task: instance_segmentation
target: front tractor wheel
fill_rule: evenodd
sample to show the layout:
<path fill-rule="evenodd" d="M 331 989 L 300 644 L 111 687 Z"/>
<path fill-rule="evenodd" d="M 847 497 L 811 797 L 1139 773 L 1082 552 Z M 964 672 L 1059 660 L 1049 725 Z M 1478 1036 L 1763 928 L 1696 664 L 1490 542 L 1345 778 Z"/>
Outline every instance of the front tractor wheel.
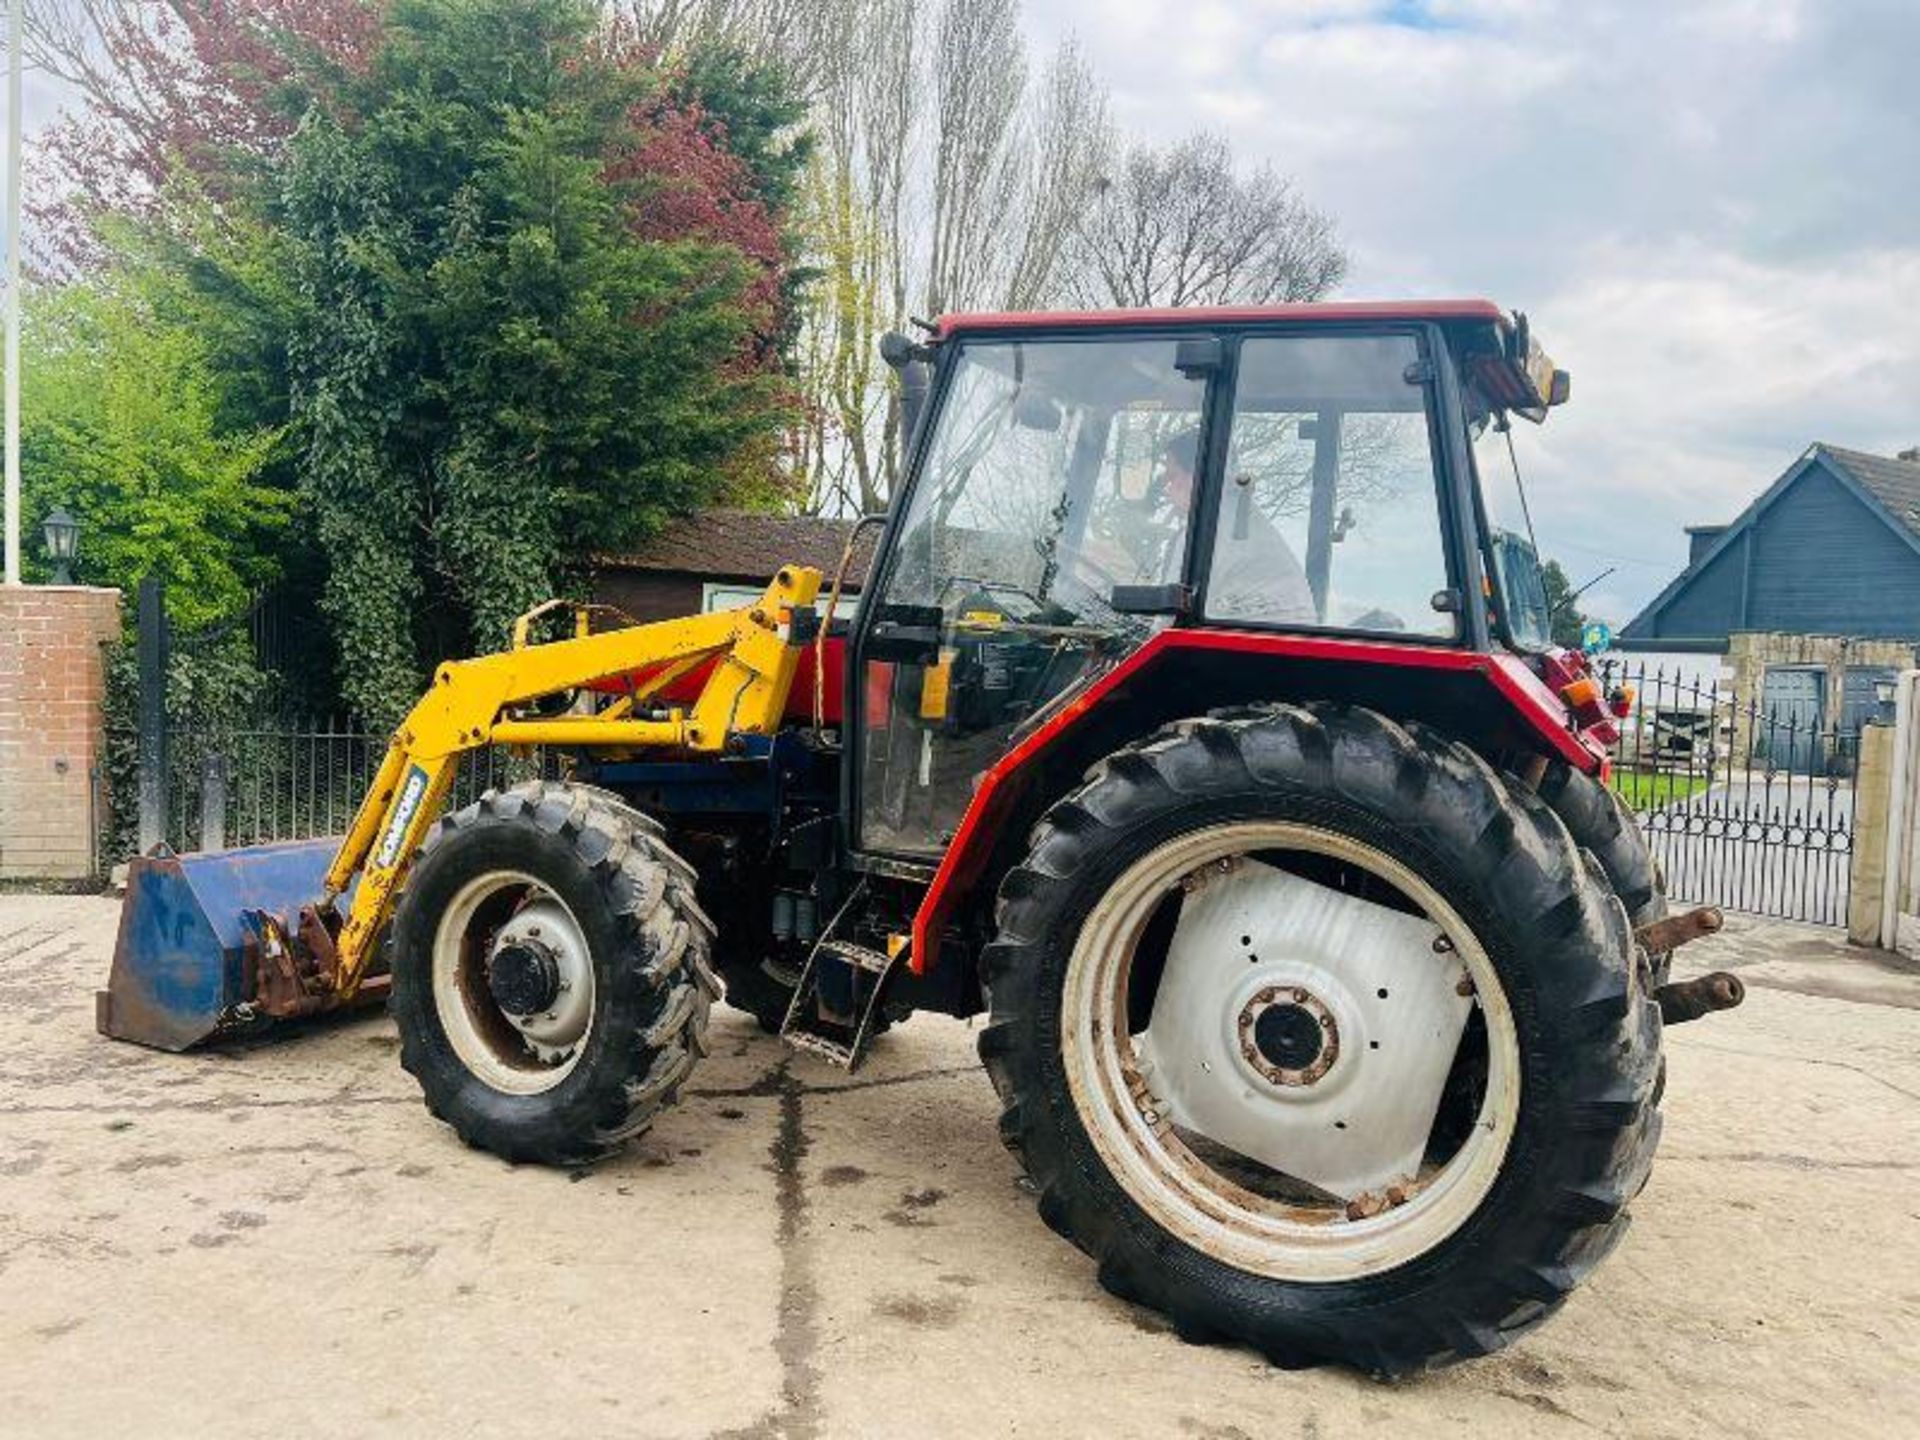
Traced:
<path fill-rule="evenodd" d="M 1027 860 L 1007 875 L 986 967 L 993 1016 L 980 1048 L 1005 1106 L 1001 1131 L 1036 1181 L 1042 1217 L 1098 1261 L 1101 1282 L 1121 1297 L 1166 1311 L 1185 1338 L 1247 1342 L 1283 1365 L 1330 1358 L 1388 1375 L 1494 1350 L 1548 1315 L 1618 1239 L 1657 1142 L 1658 1010 L 1637 982 L 1628 919 L 1601 871 L 1547 806 L 1456 743 L 1355 708 L 1282 706 L 1186 723 L 1112 756 L 1037 826 Z"/>
<path fill-rule="evenodd" d="M 596 1158 L 644 1130 L 676 1094 L 705 1046 L 709 1005 L 719 991 L 708 965 L 712 926 L 693 899 L 693 873 L 663 843 L 650 823 L 610 794 L 580 786 L 534 782 L 482 799 L 440 822 L 412 870 L 393 923 L 391 1008 L 399 1026 L 403 1065 L 421 1084 L 428 1108 L 469 1143 L 517 1161 L 572 1165 Z"/>

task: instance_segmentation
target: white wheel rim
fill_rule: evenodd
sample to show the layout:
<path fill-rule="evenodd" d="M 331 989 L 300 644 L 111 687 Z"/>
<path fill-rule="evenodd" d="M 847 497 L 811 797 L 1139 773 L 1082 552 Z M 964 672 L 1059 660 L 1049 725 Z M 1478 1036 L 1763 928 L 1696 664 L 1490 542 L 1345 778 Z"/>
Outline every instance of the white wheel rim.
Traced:
<path fill-rule="evenodd" d="M 592 1028 L 595 990 L 590 948 L 573 912 L 551 890 L 523 872 L 498 871 L 475 878 L 460 889 L 440 916 L 432 945 L 432 990 L 436 1012 L 450 1045 L 467 1069 L 495 1090 L 516 1095 L 533 1095 L 555 1088 L 576 1067 Z M 507 943 L 535 939 L 551 954 L 560 978 L 560 992 L 546 1013 L 511 1017 L 494 1001 L 486 977 L 486 965 Z"/>
<path fill-rule="evenodd" d="M 1191 833 L 1161 845 L 1127 869 L 1084 921 L 1068 964 L 1060 1019 L 1063 1059 L 1076 1111 L 1108 1170 L 1133 1200 L 1163 1228 L 1216 1260 L 1264 1278 L 1329 1284 L 1384 1272 L 1429 1252 L 1468 1221 L 1498 1179 L 1517 1122 L 1520 1097 L 1519 1048 L 1512 1012 L 1494 967 L 1471 930 L 1433 888 L 1397 860 L 1349 837 L 1309 825 L 1272 821 L 1227 824 Z M 1213 1169 L 1187 1145 L 1143 1074 L 1127 1024 L 1126 995 L 1135 951 L 1154 912 L 1182 881 L 1224 861 L 1262 851 L 1305 852 L 1353 865 L 1392 886 L 1452 942 L 1447 961 L 1464 967 L 1486 1031 L 1487 1076 L 1476 1116 L 1459 1148 L 1431 1173 L 1424 1173 L 1377 1213 L 1355 1212 L 1336 1204 L 1295 1204 L 1256 1194 Z M 1370 1052 L 1341 1049 L 1342 1056 L 1364 1065 Z"/>

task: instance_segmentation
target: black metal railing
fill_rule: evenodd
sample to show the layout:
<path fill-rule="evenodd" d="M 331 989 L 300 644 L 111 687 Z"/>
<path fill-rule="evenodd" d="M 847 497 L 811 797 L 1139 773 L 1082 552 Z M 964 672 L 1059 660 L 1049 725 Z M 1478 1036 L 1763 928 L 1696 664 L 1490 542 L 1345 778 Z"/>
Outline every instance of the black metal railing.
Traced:
<path fill-rule="evenodd" d="M 256 718 L 242 724 L 170 722 L 165 746 L 164 811 L 160 838 L 177 851 L 221 848 L 340 835 L 346 830 L 378 771 L 388 740 L 346 718 Z M 489 747 L 461 757 L 448 808 L 466 806 L 490 788 L 502 788 L 528 778 L 558 775 L 558 759 L 542 751 Z M 138 848 L 132 813 L 116 813 L 103 847 L 110 863 L 126 858 Z M 138 737 L 134 732 L 109 731 L 109 749 L 132 754 Z"/>
<path fill-rule="evenodd" d="M 1674 899 L 1816 924 L 1839 925 L 1846 921 L 1854 820 L 1854 778 L 1859 752 L 1859 725 L 1831 719 L 1820 687 L 1809 685 L 1805 694 L 1763 702 L 1687 672 L 1605 658 L 1596 666 L 1605 687 L 1631 686 L 1636 694 L 1614 753 L 1613 786 L 1635 808 Z"/>

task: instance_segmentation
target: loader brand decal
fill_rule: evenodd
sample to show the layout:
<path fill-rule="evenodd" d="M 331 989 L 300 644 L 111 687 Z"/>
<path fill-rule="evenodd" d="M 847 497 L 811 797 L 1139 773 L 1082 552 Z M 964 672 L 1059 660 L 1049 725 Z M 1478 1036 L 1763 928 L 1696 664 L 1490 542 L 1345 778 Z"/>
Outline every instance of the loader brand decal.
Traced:
<path fill-rule="evenodd" d="M 390 868 L 396 863 L 407 831 L 428 787 L 429 777 L 423 768 L 413 764 L 409 769 L 392 817 L 379 849 L 374 858 L 374 863 L 381 868 Z"/>

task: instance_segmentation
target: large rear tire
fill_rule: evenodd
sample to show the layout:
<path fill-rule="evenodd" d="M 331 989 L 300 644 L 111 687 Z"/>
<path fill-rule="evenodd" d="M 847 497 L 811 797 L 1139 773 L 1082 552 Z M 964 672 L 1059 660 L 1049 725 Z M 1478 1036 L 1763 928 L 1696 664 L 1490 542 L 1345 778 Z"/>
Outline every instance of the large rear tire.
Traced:
<path fill-rule="evenodd" d="M 483 798 L 439 822 L 411 871 L 393 923 L 393 1013 L 400 1029 L 402 1065 L 420 1082 L 429 1109 L 469 1143 L 514 1161 L 567 1165 L 595 1160 L 644 1130 L 669 1103 L 706 1048 L 707 1011 L 719 989 L 707 962 L 713 927 L 694 900 L 692 871 L 661 840 L 656 826 L 609 793 L 588 787 L 537 781 Z"/>
<path fill-rule="evenodd" d="M 1558 761 L 1550 763 L 1539 784 L 1539 793 L 1567 827 L 1576 845 L 1595 856 L 1628 914 L 1631 926 L 1637 930 L 1667 916 L 1668 906 L 1663 880 L 1637 818 L 1616 792 L 1589 775 Z M 1666 984 L 1671 968 L 1672 950 L 1648 955 L 1652 990 Z"/>
<path fill-rule="evenodd" d="M 1183 723 L 1111 756 L 1036 826 L 1028 857 L 1005 877 L 985 966 L 992 1016 L 979 1048 L 1004 1106 L 1001 1133 L 1034 1179 L 1042 1219 L 1098 1261 L 1100 1282 L 1120 1297 L 1166 1312 L 1186 1339 L 1246 1342 L 1282 1365 L 1334 1359 L 1385 1375 L 1491 1352 L 1546 1318 L 1619 1240 L 1658 1141 L 1659 1013 L 1638 982 L 1625 914 L 1601 873 L 1537 796 L 1511 788 L 1472 751 L 1435 733 L 1353 708 L 1276 706 Z M 1348 1199 L 1222 1151 L 1214 1136 L 1182 1127 L 1157 1034 L 1163 1021 L 1135 995 L 1133 971 L 1158 988 L 1171 984 L 1180 922 L 1196 892 L 1245 866 L 1316 882 L 1315 902 L 1391 931 L 1426 924 L 1446 996 L 1474 996 L 1414 1181 Z M 1255 1068 L 1229 1086 L 1287 1127 L 1316 1112 L 1284 1108 L 1315 1083 L 1355 1096 L 1385 1052 L 1366 1038 L 1381 1021 L 1365 953 L 1292 981 L 1257 990 L 1239 1020 L 1240 1049 Z M 1251 933 L 1180 974 L 1253 973 L 1295 961 Z M 1197 1019 L 1197 1033 L 1228 1036 L 1225 1069 L 1238 1067 L 1232 1009 Z M 1433 993 L 1416 944 L 1394 963 Z M 1336 1057 L 1320 1050 L 1305 1015 L 1340 1037 Z M 1256 1056 L 1248 1041 L 1271 1028 L 1278 1051 Z M 1333 1135 L 1289 1129 L 1323 1148 Z M 1264 912 L 1284 935 L 1288 910 Z"/>

